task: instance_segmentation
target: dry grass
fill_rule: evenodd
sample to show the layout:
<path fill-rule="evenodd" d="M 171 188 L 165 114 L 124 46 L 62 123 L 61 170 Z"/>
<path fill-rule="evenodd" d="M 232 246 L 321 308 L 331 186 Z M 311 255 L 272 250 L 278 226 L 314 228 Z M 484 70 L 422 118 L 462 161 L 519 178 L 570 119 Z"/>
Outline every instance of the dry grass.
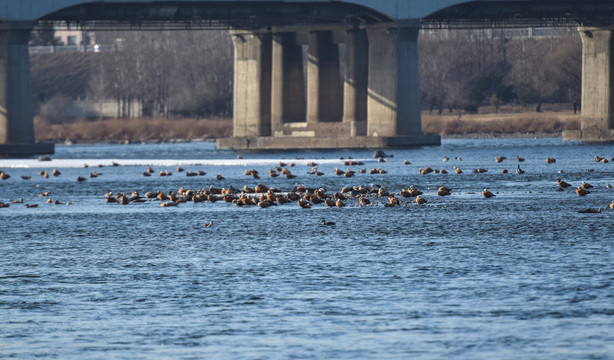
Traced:
<path fill-rule="evenodd" d="M 479 133 L 494 134 L 558 134 L 564 130 L 576 130 L 580 128 L 580 115 L 574 115 L 572 111 L 562 111 L 558 112 L 539 112 L 476 114 L 465 114 L 459 118 L 458 114 L 446 114 L 440 115 L 423 112 L 422 117 L 422 128 L 423 132 L 431 134 L 452 135 L 475 134 Z"/>
<path fill-rule="evenodd" d="M 36 117 L 34 121 L 37 141 L 62 142 L 67 139 L 78 142 L 150 141 L 157 140 L 186 139 L 185 140 L 225 137 L 232 136 L 232 119 L 208 119 L 204 120 L 188 119 L 158 119 L 136 118 L 128 119 L 84 120 L 68 123 L 51 125 L 43 119 Z M 541 113 L 531 112 L 514 112 L 483 114 L 465 114 L 460 117 L 456 114 L 434 114 L 422 113 L 422 129 L 424 133 L 448 135 L 489 134 L 499 135 L 530 134 L 559 134 L 564 130 L 576 130 L 580 128 L 580 115 L 574 115 L 572 111 L 546 111 Z"/>
<path fill-rule="evenodd" d="M 68 123 L 51 125 L 37 116 L 34 120 L 36 137 L 38 141 L 62 142 L 67 139 L 78 142 L 140 141 L 183 139 L 187 140 L 222 137 L 232 136 L 232 119 L 208 119 L 204 120 L 188 119 L 152 119 L 142 118 L 97 120 L 93 121 L 84 120 Z"/>

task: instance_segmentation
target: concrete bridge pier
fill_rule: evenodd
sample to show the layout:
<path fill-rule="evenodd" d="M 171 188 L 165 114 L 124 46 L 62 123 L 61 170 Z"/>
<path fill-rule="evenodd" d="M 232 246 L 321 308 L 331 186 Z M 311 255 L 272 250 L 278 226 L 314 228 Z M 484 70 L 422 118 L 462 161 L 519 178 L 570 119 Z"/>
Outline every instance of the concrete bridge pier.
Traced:
<path fill-rule="evenodd" d="M 614 27 L 601 28 L 589 27 L 580 27 L 578 30 L 581 36 L 582 44 L 582 87 L 581 110 L 581 129 L 577 131 L 564 131 L 563 140 L 579 140 L 601 142 L 607 142 L 614 141 L 614 38 L 613 33 Z"/>
<path fill-rule="evenodd" d="M 346 31 L 346 39 L 345 44 L 346 52 L 345 56 L 346 60 L 344 72 L 343 105 L 343 122 L 349 124 L 350 132 L 350 136 L 365 136 L 367 131 L 367 120 L 368 68 L 368 43 L 366 31 L 361 29 L 351 29 Z"/>
<path fill-rule="evenodd" d="M 29 50 L 28 45 L 33 24 L 29 22 L 9 22 L 0 24 L 0 156 L 20 156 L 54 152 L 54 144 L 39 144 L 34 142 L 34 132 Z"/>
<path fill-rule="evenodd" d="M 231 35 L 233 40 L 235 53 L 234 60 L 233 123 L 234 136 L 240 137 L 257 136 L 271 136 L 271 95 L 272 37 L 270 33 L 254 33 L 233 31 Z"/>
<path fill-rule="evenodd" d="M 369 46 L 368 99 L 367 136 L 405 136 L 409 135 L 418 136 L 422 135 L 421 128 L 417 41 L 419 27 L 403 26 L 399 27 L 377 27 L 368 30 Z"/>
<path fill-rule="evenodd" d="M 284 124 L 305 122 L 305 111 L 306 107 L 305 100 L 303 61 L 302 47 L 297 42 L 296 33 L 292 32 L 273 33 L 272 54 L 272 75 L 271 102 L 271 123 L 273 136 L 283 136 Z"/>
<path fill-rule="evenodd" d="M 440 136 L 422 134 L 420 115 L 417 42 L 419 23 L 404 24 L 388 23 L 369 27 L 365 29 L 342 27 L 261 30 L 262 34 L 254 34 L 233 32 L 235 47 L 235 90 L 234 134 L 232 138 L 218 139 L 217 148 L 251 149 L 336 148 L 382 148 L 440 144 Z M 345 43 L 345 64 L 340 64 L 339 45 Z"/>

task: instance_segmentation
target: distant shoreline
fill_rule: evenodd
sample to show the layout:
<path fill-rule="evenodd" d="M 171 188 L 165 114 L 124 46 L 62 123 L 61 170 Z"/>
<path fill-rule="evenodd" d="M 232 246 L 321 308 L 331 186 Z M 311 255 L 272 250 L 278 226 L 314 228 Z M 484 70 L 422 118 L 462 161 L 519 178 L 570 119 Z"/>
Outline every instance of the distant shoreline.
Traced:
<path fill-rule="evenodd" d="M 177 119 L 163 119 L 135 118 L 125 119 L 79 120 L 57 124 L 50 124 L 42 119 L 35 117 L 35 132 L 37 141 L 68 145 L 79 143 L 86 144 L 103 143 L 174 143 L 196 141 L 212 142 L 219 138 L 232 136 L 232 118 L 200 119 L 181 118 Z M 537 113 L 529 111 L 520 112 L 516 108 L 496 113 L 461 114 L 455 113 L 435 114 L 422 111 L 422 133 L 439 135 L 444 139 L 532 138 L 547 138 L 560 137 L 564 130 L 579 130 L 581 116 L 570 111 L 546 111 Z"/>

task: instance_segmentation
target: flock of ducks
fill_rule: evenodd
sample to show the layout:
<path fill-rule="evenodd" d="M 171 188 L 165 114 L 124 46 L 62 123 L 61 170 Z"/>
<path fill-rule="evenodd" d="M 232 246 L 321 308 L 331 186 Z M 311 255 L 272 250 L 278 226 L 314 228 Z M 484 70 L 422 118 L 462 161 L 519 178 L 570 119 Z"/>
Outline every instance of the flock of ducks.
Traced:
<path fill-rule="evenodd" d="M 371 206 L 395 207 L 407 204 L 409 199 L 419 205 L 428 203 L 422 192 L 413 185 L 402 189 L 396 194 L 377 184 L 366 186 L 348 186 L 335 191 L 329 191 L 322 187 L 308 187 L 298 185 L 284 191 L 261 183 L 253 187 L 246 185 L 242 188 L 209 186 L 208 188 L 190 189 L 182 187 L 175 191 L 166 192 L 158 191 L 147 192 L 141 195 L 138 190 L 130 193 L 122 192 L 109 192 L 103 195 L 107 204 L 127 205 L 140 203 L 159 202 L 159 207 L 174 207 L 186 202 L 199 203 L 209 202 L 214 203 L 219 201 L 233 204 L 238 207 L 252 207 L 266 208 L 294 203 L 298 207 L 307 209 L 317 205 L 329 207 L 343 208 L 348 205 L 364 207 Z M 268 170 L 268 177 L 273 178 L 282 176 L 292 180 L 298 176 L 288 169 L 295 167 L 295 163 L 281 163 Z M 386 174 L 386 170 L 374 167 L 368 171 L 364 167 L 355 171 L 350 169 L 342 170 L 336 167 L 333 171 L 335 176 L 352 177 L 357 173 Z M 592 185 L 583 181 L 574 191 L 582 197 L 591 193 Z M 23 204 L 28 208 L 36 208 L 39 204 L 28 204 L 21 198 L 7 203 L 0 201 L 0 208 L 7 208 L 12 204 Z M 204 171 L 186 171 L 177 165 L 176 173 L 184 173 L 187 177 L 207 175 Z M 318 169 L 318 163 L 310 162 L 305 165 L 312 167 L 307 175 L 324 176 L 323 172 Z M 441 185 L 435 192 L 436 196 L 443 197 L 451 195 L 454 190 Z M 431 167 L 419 168 L 419 173 L 423 175 L 432 173 L 447 174 L 445 169 L 436 170 Z M 255 169 L 246 169 L 243 174 L 254 179 L 261 179 L 261 173 Z M 46 204 L 62 204 L 57 200 L 52 200 L 50 191 L 35 194 L 39 197 L 47 197 Z M 559 192 L 573 186 L 558 177 L 557 182 Z M 480 193 L 486 200 L 497 196 L 486 188 Z M 363 166 L 364 162 L 348 160 L 343 165 L 350 166 Z M 0 170 L 0 182 L 11 178 L 10 174 Z M 148 177 L 156 172 L 149 165 L 142 175 Z M 472 169 L 472 173 L 482 174 L 489 171 L 483 168 Z M 605 158 L 596 155 L 594 161 L 602 163 L 610 162 Z M 172 172 L 166 170 L 157 172 L 159 176 L 171 176 Z M 582 213 L 601 212 L 601 209 L 581 209 Z M 52 169 L 51 176 L 56 177 L 62 175 L 58 169 Z M 89 173 L 89 178 L 95 178 L 103 174 L 95 171 Z M 46 179 L 50 176 L 46 171 L 41 170 L 38 174 Z M 85 182 L 87 177 L 77 176 L 76 182 Z M 497 163 L 503 162 L 506 158 L 501 156 L 494 158 Z M 556 162 L 555 158 L 547 157 L 546 163 L 551 164 Z M 463 173 L 459 167 L 453 166 L 454 171 L 457 175 Z M 518 163 L 516 170 L 517 174 L 525 174 Z M 225 179 L 220 173 L 214 177 L 218 182 Z M 516 161 L 520 163 L 526 160 L 516 155 Z M 212 222 L 202 224 L 202 227 L 212 227 Z M 335 225 L 322 219 L 322 225 Z M 31 176 L 21 176 L 22 180 L 30 180 Z M 614 210 L 614 200 L 608 206 Z M 442 162 L 448 162 L 449 158 L 445 156 Z M 412 164 L 406 160 L 402 163 L 406 165 Z M 113 161 L 112 166 L 121 166 Z M 454 160 L 463 161 L 459 156 Z M 381 157 L 378 162 L 386 162 Z M 504 168 L 501 173 L 508 173 Z M 70 201 L 65 205 L 71 205 Z"/>

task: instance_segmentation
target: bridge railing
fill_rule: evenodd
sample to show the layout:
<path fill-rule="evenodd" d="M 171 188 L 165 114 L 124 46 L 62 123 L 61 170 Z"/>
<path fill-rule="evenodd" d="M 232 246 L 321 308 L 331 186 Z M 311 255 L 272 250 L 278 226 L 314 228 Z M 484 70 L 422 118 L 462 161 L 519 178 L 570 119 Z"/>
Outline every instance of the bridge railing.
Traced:
<path fill-rule="evenodd" d="M 117 46 L 113 45 L 103 45 L 98 44 L 94 45 L 68 45 L 34 46 L 30 46 L 29 49 L 30 53 L 45 53 L 49 54 L 51 53 L 74 52 L 102 52 L 113 51 L 117 50 Z"/>

